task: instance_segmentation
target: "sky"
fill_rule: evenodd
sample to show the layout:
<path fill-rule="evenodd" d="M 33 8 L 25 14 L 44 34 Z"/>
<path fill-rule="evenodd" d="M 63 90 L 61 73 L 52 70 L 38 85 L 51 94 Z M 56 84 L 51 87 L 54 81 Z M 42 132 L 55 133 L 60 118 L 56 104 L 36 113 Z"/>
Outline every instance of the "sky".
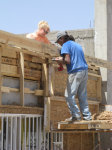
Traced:
<path fill-rule="evenodd" d="M 34 31 L 37 29 L 37 25 L 39 21 L 44 20 L 48 22 L 51 31 L 56 31 L 73 30 L 82 29 L 93 28 L 94 26 L 94 0 L 0 0 L 0 30 L 1 30 L 12 33 L 17 34 L 29 33 Z"/>

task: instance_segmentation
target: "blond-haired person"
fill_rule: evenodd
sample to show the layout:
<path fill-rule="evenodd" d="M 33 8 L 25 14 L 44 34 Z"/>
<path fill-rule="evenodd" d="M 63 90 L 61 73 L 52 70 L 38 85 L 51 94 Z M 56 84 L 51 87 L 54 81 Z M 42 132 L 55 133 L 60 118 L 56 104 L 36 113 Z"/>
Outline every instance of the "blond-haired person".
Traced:
<path fill-rule="evenodd" d="M 45 21 L 40 21 L 38 24 L 38 28 L 36 32 L 30 33 L 26 35 L 26 38 L 32 39 L 36 39 L 35 40 L 49 44 L 50 44 L 50 41 L 47 39 L 46 34 L 48 34 L 50 30 L 50 28 L 47 22 Z"/>

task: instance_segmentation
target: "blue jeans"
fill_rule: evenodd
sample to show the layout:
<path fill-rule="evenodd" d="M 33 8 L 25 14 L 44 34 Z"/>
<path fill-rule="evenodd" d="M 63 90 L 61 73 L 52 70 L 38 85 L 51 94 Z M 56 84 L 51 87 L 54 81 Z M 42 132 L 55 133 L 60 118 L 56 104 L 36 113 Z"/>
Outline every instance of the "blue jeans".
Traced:
<path fill-rule="evenodd" d="M 81 117 L 80 110 L 81 112 L 83 116 L 83 118 L 88 120 L 91 119 L 91 112 L 90 114 L 87 100 L 87 86 L 88 74 L 88 70 L 83 70 L 83 71 L 70 74 L 68 74 L 67 88 L 66 88 L 65 92 L 65 96 L 67 103 L 68 106 L 71 114 L 73 118 L 74 117 L 77 118 L 81 118 Z M 78 107 L 75 101 L 75 97 L 77 94 L 79 102 L 80 109 Z"/>

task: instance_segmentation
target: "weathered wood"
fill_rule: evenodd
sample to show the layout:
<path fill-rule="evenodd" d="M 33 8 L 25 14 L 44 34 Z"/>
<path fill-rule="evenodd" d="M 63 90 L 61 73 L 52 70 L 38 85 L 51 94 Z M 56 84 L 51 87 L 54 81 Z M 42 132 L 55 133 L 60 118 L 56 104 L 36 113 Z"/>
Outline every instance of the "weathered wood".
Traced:
<path fill-rule="evenodd" d="M 7 113 L 20 114 L 36 114 L 43 115 L 44 111 L 43 108 L 37 107 L 32 107 L 34 108 L 30 107 L 17 106 L 11 105 L 13 106 L 5 105 L 1 105 L 0 108 L 0 113 Z"/>
<path fill-rule="evenodd" d="M 16 66 L 3 64 L 1 66 L 1 71 L 2 75 L 11 76 L 16 77 L 20 77 L 19 71 L 20 72 L 18 67 Z M 40 81 L 41 77 L 41 71 L 37 70 L 34 70 L 26 68 L 24 70 L 25 78 L 28 79 L 36 80 Z"/>
<path fill-rule="evenodd" d="M 35 90 L 35 95 L 38 96 L 44 96 L 44 90 Z"/>
<path fill-rule="evenodd" d="M 45 97 L 44 100 L 44 127 L 45 131 L 49 132 L 51 127 L 50 126 L 50 105 L 51 107 L 50 102 L 50 97 Z"/>
<path fill-rule="evenodd" d="M 3 48 L 3 52 L 2 55 L 3 57 L 12 58 L 17 58 L 17 54 L 15 50 L 13 50 L 14 48 L 6 46 L 6 48 Z M 2 46 L 4 45 L 3 43 Z"/>
<path fill-rule="evenodd" d="M 112 129 L 112 121 L 108 120 L 93 120 L 91 121 L 79 121 L 78 123 L 78 121 L 71 124 L 67 122 L 62 121 L 64 122 L 59 122 L 58 125 L 58 129 L 71 130 L 72 129 L 76 130 L 74 129 Z"/>
<path fill-rule="evenodd" d="M 49 67 L 49 85 L 50 95 L 53 96 L 54 95 L 55 83 L 55 73 L 53 64 L 50 64 Z"/>
<path fill-rule="evenodd" d="M 44 95 L 44 91 L 42 90 L 35 90 L 33 91 L 28 88 L 24 88 L 24 93 L 33 94 L 37 96 L 43 96 Z M 7 87 L 2 86 L 1 88 L 1 92 L 7 93 L 14 92 L 20 92 L 20 89 Z"/>
<path fill-rule="evenodd" d="M 43 43 L 44 42 L 37 42 L 39 41 L 29 39 L 22 37 L 21 36 L 6 32 L 2 31 L 0 31 L 0 42 L 2 43 L 6 43 L 6 40 L 7 42 L 8 40 L 7 45 L 11 45 L 15 46 L 14 45 L 18 48 L 18 47 L 21 48 L 22 52 L 27 52 L 26 51 L 25 49 L 27 49 L 27 51 L 29 51 L 36 54 L 36 53 L 39 54 L 48 54 L 50 56 L 56 56 L 58 53 L 56 46 Z M 24 48 L 24 51 L 23 50 Z"/>
<path fill-rule="evenodd" d="M 37 56 L 26 54 L 24 54 L 24 60 L 29 61 L 35 63 L 40 63 L 38 64 L 46 63 L 46 62 L 45 58 L 44 60 L 42 56 L 42 58 Z"/>
<path fill-rule="evenodd" d="M 28 61 L 24 61 L 24 67 L 29 69 L 42 70 L 42 65 L 41 64 L 33 63 Z M 18 65 L 18 61 L 16 57 L 16 59 L 12 58 L 2 57 L 2 64 L 5 64 L 17 66 Z"/>
<path fill-rule="evenodd" d="M 42 82 L 44 90 L 44 96 L 49 96 L 49 68 L 48 64 L 42 64 Z"/>
<path fill-rule="evenodd" d="M 21 106 L 24 106 L 24 57 L 23 53 L 20 53 L 20 102 Z"/>
<path fill-rule="evenodd" d="M 2 93 L 1 89 L 2 83 L 2 79 L 1 68 L 1 64 L 2 52 L 2 47 L 0 47 L 0 106 L 2 103 Z"/>
<path fill-rule="evenodd" d="M 112 70 L 112 62 L 107 61 L 102 59 L 95 58 L 90 56 L 85 55 L 85 56 L 87 63 L 89 63 L 97 66 L 100 67 L 106 68 Z"/>

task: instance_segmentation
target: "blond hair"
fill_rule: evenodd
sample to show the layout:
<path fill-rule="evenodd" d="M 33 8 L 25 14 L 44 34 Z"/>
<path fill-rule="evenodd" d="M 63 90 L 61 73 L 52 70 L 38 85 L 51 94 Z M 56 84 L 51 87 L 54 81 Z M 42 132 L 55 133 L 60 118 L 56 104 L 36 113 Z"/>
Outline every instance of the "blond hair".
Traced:
<path fill-rule="evenodd" d="M 41 20 L 38 24 L 38 29 L 45 28 L 43 29 L 47 28 L 50 32 L 50 28 L 47 22 L 42 20 L 42 22 Z"/>

